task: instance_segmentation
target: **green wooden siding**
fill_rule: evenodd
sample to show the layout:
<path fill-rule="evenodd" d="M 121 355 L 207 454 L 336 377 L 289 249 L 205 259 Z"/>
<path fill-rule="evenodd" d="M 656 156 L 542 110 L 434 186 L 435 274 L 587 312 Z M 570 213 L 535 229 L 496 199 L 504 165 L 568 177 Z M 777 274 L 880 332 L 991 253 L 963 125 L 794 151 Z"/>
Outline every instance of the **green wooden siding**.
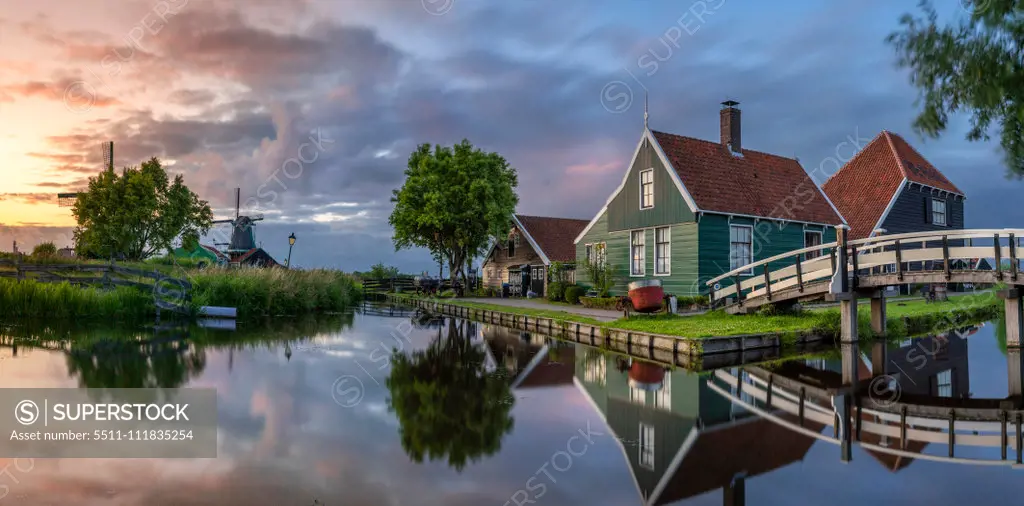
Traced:
<path fill-rule="evenodd" d="M 630 169 L 624 188 L 609 204 L 607 230 L 617 231 L 666 225 L 694 221 L 694 215 L 658 156 L 654 147 L 645 139 L 633 165 Z M 640 210 L 640 171 L 654 168 L 654 208 Z"/>
<path fill-rule="evenodd" d="M 781 228 L 778 221 L 758 220 L 756 224 L 753 218 L 733 217 L 731 224 L 727 215 L 705 214 L 699 221 L 699 274 L 702 293 L 707 293 L 705 282 L 730 270 L 730 225 L 748 225 L 753 227 L 753 261 L 758 261 L 790 251 L 804 248 L 804 223 L 785 222 Z M 824 231 L 822 243 L 828 243 L 835 240 L 835 228 L 807 224 L 806 230 Z M 785 259 L 769 263 L 769 271 L 793 265 L 795 259 Z M 763 276 L 763 267 L 754 268 L 754 276 Z M 722 286 L 731 286 L 732 280 L 722 280 Z"/>
<path fill-rule="evenodd" d="M 696 223 L 681 223 L 670 226 L 670 276 L 655 275 L 655 228 L 645 228 L 645 257 L 646 271 L 644 276 L 630 277 L 630 230 L 607 232 L 607 212 L 605 212 L 586 235 L 576 244 L 577 258 L 577 265 L 583 266 L 586 261 L 586 244 L 607 243 L 607 261 L 614 268 L 616 283 L 612 290 L 612 294 L 626 294 L 628 283 L 640 279 L 660 279 L 666 292 L 680 296 L 696 294 L 698 274 L 698 254 L 697 239 L 698 227 Z M 584 271 L 577 273 L 577 282 L 584 285 L 591 285 Z"/>

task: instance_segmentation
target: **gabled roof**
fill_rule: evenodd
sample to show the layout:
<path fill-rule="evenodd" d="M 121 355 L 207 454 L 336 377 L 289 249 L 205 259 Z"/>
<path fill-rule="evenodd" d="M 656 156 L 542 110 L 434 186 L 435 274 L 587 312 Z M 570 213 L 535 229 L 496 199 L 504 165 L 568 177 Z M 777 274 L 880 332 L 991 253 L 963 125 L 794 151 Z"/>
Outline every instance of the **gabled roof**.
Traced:
<path fill-rule="evenodd" d="M 797 160 L 743 148 L 741 154 L 735 154 L 724 144 L 656 131 L 651 132 L 700 211 L 734 214 L 833 225 L 843 224 L 843 219 L 808 175 Z"/>
<path fill-rule="evenodd" d="M 823 190 L 846 219 L 851 228 L 850 239 L 867 238 L 881 224 L 902 188 L 909 183 L 916 183 L 963 196 L 964 194 L 900 136 L 884 130 L 823 184 Z"/>
<path fill-rule="evenodd" d="M 516 214 L 514 220 L 541 257 L 548 263 L 557 261 L 562 262 L 575 262 L 576 254 L 574 239 L 587 225 L 589 221 L 576 219 L 531 216 Z"/>

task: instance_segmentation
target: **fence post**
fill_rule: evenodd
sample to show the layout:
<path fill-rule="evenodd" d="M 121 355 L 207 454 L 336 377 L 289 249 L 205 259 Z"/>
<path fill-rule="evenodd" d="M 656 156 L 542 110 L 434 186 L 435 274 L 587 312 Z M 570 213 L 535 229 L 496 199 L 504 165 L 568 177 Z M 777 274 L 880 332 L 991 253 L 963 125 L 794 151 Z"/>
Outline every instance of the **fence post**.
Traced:
<path fill-rule="evenodd" d="M 21 255 L 16 253 L 15 263 L 17 280 L 20 281 L 24 280 L 24 274 L 21 267 Z"/>

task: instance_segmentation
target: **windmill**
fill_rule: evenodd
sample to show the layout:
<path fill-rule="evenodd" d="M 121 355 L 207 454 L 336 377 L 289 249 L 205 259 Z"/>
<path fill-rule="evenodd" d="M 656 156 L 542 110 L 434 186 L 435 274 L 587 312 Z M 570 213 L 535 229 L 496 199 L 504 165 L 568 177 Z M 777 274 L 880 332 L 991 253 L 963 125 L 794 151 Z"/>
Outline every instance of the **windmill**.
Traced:
<path fill-rule="evenodd" d="M 236 201 L 235 218 L 215 220 L 211 223 L 216 224 L 224 224 L 228 223 L 232 225 L 232 231 L 230 243 L 217 243 L 216 246 L 228 245 L 226 252 L 233 260 L 236 256 L 244 254 L 257 247 L 254 232 L 252 228 L 255 222 L 264 220 L 263 214 L 258 214 L 250 216 L 246 215 L 240 215 L 240 188 L 235 188 Z"/>
<path fill-rule="evenodd" d="M 105 142 L 101 145 L 103 154 L 103 163 L 104 169 L 108 169 L 113 170 L 113 141 Z M 79 194 L 78 192 L 57 193 L 59 207 L 73 207 Z"/>

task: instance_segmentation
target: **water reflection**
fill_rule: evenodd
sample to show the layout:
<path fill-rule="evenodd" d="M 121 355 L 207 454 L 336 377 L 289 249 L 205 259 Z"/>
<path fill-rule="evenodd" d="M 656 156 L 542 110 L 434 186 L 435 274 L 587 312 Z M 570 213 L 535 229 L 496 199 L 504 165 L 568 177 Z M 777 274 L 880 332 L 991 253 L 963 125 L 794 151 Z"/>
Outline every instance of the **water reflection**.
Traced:
<path fill-rule="evenodd" d="M 438 327 L 436 339 L 424 349 L 408 353 L 396 350 L 391 360 L 391 372 L 387 379 L 387 387 L 391 396 L 388 402 L 389 410 L 395 413 L 399 421 L 402 447 L 414 462 L 445 460 L 453 469 L 460 471 L 469 463 L 500 451 L 502 438 L 513 429 L 512 408 L 514 404 L 504 369 L 486 368 L 487 348 L 476 341 L 477 323 L 449 319 L 447 325 Z"/>
<path fill-rule="evenodd" d="M 384 504 L 451 505 L 504 504 L 521 489 L 539 505 L 727 504 L 790 505 L 809 497 L 829 497 L 829 504 L 906 503 L 950 504 L 999 502 L 1020 480 L 1002 460 L 1001 446 L 1011 465 L 1016 458 L 1016 410 L 1020 409 L 1020 353 L 1001 351 L 994 326 L 880 346 L 836 347 L 831 353 L 702 372 L 687 371 L 601 349 L 554 340 L 533 333 L 384 307 L 366 308 L 355 314 L 309 324 L 280 322 L 272 326 L 240 325 L 237 333 L 203 329 L 109 329 L 9 328 L 0 333 L 0 379 L 4 386 L 108 387 L 130 385 L 217 387 L 219 394 L 220 442 L 216 461 L 162 461 L 40 460 L 10 493 L 11 504 L 134 504 L 171 505 Z M 331 383 L 341 375 L 359 377 L 366 389 L 359 405 L 342 408 L 332 398 Z M 550 466 L 569 438 L 588 428 L 599 434 L 565 471 Z M 553 474 L 543 495 L 526 483 L 544 465 Z M 1006 445 L 1001 445 L 1000 421 L 981 414 L 1009 412 Z M 949 408 L 955 409 L 954 460 L 949 460 Z M 952 465 L 967 459 L 989 461 L 1003 467 Z M 836 423 L 836 411 L 850 414 L 850 424 Z M 395 339 L 394 329 L 409 329 L 408 338 Z"/>

